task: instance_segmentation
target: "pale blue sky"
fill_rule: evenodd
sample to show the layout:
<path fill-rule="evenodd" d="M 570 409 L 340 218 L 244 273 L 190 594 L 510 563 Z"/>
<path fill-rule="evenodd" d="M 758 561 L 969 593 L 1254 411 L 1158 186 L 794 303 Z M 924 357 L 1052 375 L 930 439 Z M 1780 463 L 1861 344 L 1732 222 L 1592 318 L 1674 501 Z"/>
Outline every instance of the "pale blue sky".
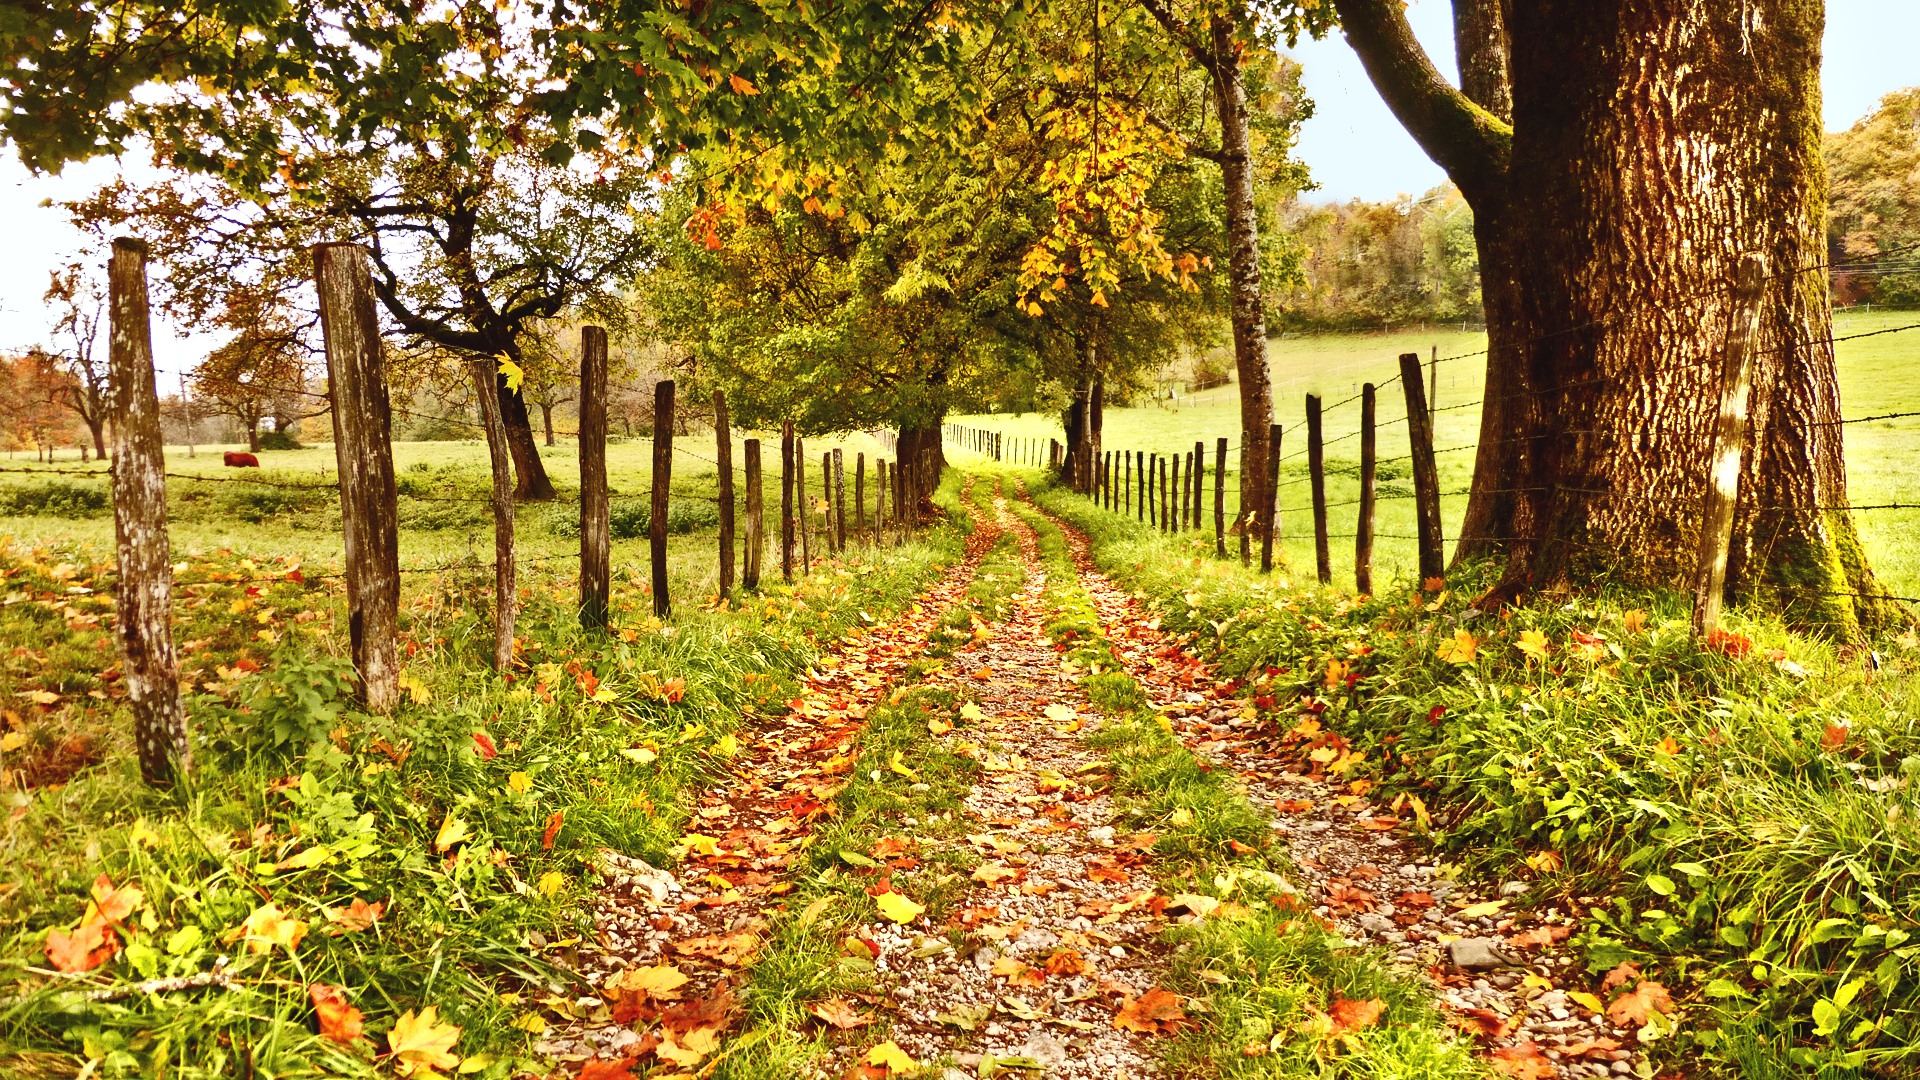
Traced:
<path fill-rule="evenodd" d="M 1318 113 L 1303 129 L 1300 152 L 1322 189 L 1309 197 L 1386 199 L 1400 193 L 1420 193 L 1444 178 L 1387 111 L 1349 47 L 1337 35 L 1325 41 L 1304 43 L 1295 51 Z M 116 163 L 98 160 L 71 168 L 59 178 L 33 177 L 6 151 L 0 151 L 0 219 L 5 231 L 5 256 L 0 258 L 0 348 L 19 348 L 45 340 L 50 322 L 41 302 L 49 270 L 77 255 L 99 263 L 104 256 L 87 248 L 59 211 L 39 206 L 42 200 L 76 198 L 116 175 Z M 1841 130 L 1869 111 L 1883 93 L 1920 82 L 1920 0 L 1828 0 L 1828 27 L 1823 82 L 1827 128 Z M 1449 0 L 1412 0 L 1408 15 L 1442 71 L 1453 74 Z M 180 338 L 166 324 L 155 324 L 155 355 L 162 373 L 175 373 L 195 365 L 215 341 L 207 336 Z"/>
<path fill-rule="evenodd" d="M 1325 41 L 1304 42 L 1290 53 L 1302 63 L 1306 88 L 1316 104 L 1316 115 L 1302 130 L 1299 153 L 1322 188 L 1309 198 L 1382 200 L 1401 193 L 1420 194 L 1445 178 L 1387 110 L 1351 49 L 1337 33 Z M 1827 0 L 1828 22 L 1822 80 L 1826 128 L 1840 131 L 1869 112 L 1886 92 L 1920 83 L 1920 0 Z M 1451 26 L 1451 4 L 1446 0 L 1412 0 L 1407 15 L 1439 69 L 1450 77 L 1455 73 Z"/>

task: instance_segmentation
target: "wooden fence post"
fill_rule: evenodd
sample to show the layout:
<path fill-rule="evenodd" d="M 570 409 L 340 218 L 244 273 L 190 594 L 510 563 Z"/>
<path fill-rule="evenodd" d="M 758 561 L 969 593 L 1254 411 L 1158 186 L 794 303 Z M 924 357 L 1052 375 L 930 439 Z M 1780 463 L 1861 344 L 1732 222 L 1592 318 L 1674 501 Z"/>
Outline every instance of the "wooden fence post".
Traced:
<path fill-rule="evenodd" d="M 128 693 L 142 778 L 150 786 L 168 786 L 191 771 L 191 745 L 179 685 L 178 659 L 171 626 L 172 575 L 167 520 L 164 454 L 152 357 L 145 243 L 122 237 L 113 241 L 109 265 L 110 345 L 109 354 L 113 440 L 112 477 L 118 582 L 114 600 L 114 619 L 121 647 L 122 681 Z"/>
<path fill-rule="evenodd" d="M 1437 399 L 1438 377 L 1437 365 L 1438 361 L 1438 347 L 1436 343 L 1431 348 L 1431 360 L 1429 366 L 1429 389 L 1427 399 L 1427 409 L 1430 427 L 1434 422 Z"/>
<path fill-rule="evenodd" d="M 846 485 L 844 471 L 843 449 L 837 448 L 832 451 L 833 467 L 836 534 L 836 547 L 844 555 L 846 548 L 846 524 L 845 520 L 846 500 Z"/>
<path fill-rule="evenodd" d="M 811 529 L 805 475 L 806 453 L 804 439 L 796 435 L 794 460 L 796 508 L 799 529 L 802 575 L 811 574 Z"/>
<path fill-rule="evenodd" d="M 1206 528 L 1206 443 L 1201 440 L 1194 440 L 1194 468 L 1191 475 L 1194 480 L 1194 528 Z"/>
<path fill-rule="evenodd" d="M 1133 489 L 1134 479 L 1133 456 L 1131 452 L 1119 451 L 1122 470 L 1122 478 L 1120 499 L 1123 513 L 1131 515 L 1134 508 L 1134 498 Z"/>
<path fill-rule="evenodd" d="M 1399 358 L 1402 385 L 1405 390 L 1412 471 L 1415 493 L 1416 526 L 1419 572 L 1423 583 L 1444 576 L 1444 553 L 1441 528 L 1437 468 L 1434 452 L 1432 426 L 1425 396 L 1418 353 L 1404 353 Z"/>
<path fill-rule="evenodd" d="M 512 664 L 517 601 L 512 464 L 499 404 L 497 362 L 490 358 L 473 358 L 468 361 L 489 453 L 496 554 L 496 615 L 494 665 L 496 671 L 507 672 Z"/>
<path fill-rule="evenodd" d="M 1377 463 L 1376 458 L 1376 386 L 1370 382 L 1363 385 L 1362 394 L 1360 438 L 1360 488 L 1355 540 L 1355 575 L 1357 592 L 1366 595 L 1372 593 L 1371 560 L 1373 550 Z"/>
<path fill-rule="evenodd" d="M 856 458 L 855 493 L 856 529 L 858 534 L 867 534 L 867 522 L 865 496 L 865 488 L 866 466 L 864 452 L 858 452 Z"/>
<path fill-rule="evenodd" d="M 793 564 L 795 523 L 793 514 L 794 488 L 794 466 L 797 455 L 792 421 L 786 421 L 782 423 L 781 460 L 781 528 L 782 572 L 783 580 L 789 583 L 793 580 Z"/>
<path fill-rule="evenodd" d="M 1261 524 L 1261 573 L 1270 573 L 1274 567 L 1273 550 L 1280 533 L 1278 480 L 1282 438 L 1282 425 L 1272 424 L 1269 429 L 1269 446 L 1267 462 L 1267 474 L 1264 488 L 1266 505 L 1258 509 L 1257 516 Z M 1260 490 L 1257 483 L 1253 489 Z"/>
<path fill-rule="evenodd" d="M 399 701 L 397 495 L 390 443 L 391 418 L 369 254 L 356 243 L 316 244 L 312 256 L 332 397 L 331 405 L 342 505 L 346 584 L 351 650 L 365 706 L 376 715 L 390 712 Z"/>
<path fill-rule="evenodd" d="M 734 542 L 735 538 L 735 511 L 730 423 L 724 392 L 717 389 L 713 392 L 718 498 L 719 595 L 725 597 L 732 590 L 735 570 Z"/>
<path fill-rule="evenodd" d="M 761 454 L 761 445 L 759 439 L 746 439 L 743 446 L 744 456 L 745 506 L 747 518 L 742 579 L 743 587 L 748 590 L 757 589 L 760 583 L 763 541 L 763 500 Z"/>
<path fill-rule="evenodd" d="M 1137 521 L 1151 524 L 1148 520 L 1148 514 L 1150 485 L 1145 451 L 1134 451 L 1134 468 L 1137 499 L 1134 509 Z"/>
<path fill-rule="evenodd" d="M 1169 496 L 1168 463 L 1166 458 L 1155 454 L 1158 499 L 1157 504 L 1160 531 L 1164 534 L 1171 532 Z"/>
<path fill-rule="evenodd" d="M 670 611 L 667 551 L 667 531 L 672 468 L 675 384 L 672 380 L 662 380 L 655 385 L 652 486 L 650 513 L 650 548 L 654 615 L 665 619 Z"/>
<path fill-rule="evenodd" d="M 1322 424 L 1322 404 L 1320 396 L 1308 394 L 1305 403 L 1308 447 L 1308 461 L 1314 533 L 1317 580 L 1323 585 L 1332 582 L 1326 501 L 1324 448 Z"/>
<path fill-rule="evenodd" d="M 606 457 L 607 429 L 607 339 L 605 329 L 591 325 L 582 327 L 578 450 L 581 494 L 580 619 L 584 629 L 605 629 L 609 620 L 610 592 L 610 511 Z"/>
<path fill-rule="evenodd" d="M 873 534 L 876 543 L 886 531 L 887 521 L 886 513 L 890 479 L 887 461 L 877 457 L 875 464 L 875 505 Z"/>
<path fill-rule="evenodd" d="M 919 509 L 919 501 L 917 490 L 920 460 L 917 455 L 910 455 L 906 460 L 906 467 L 903 479 L 903 490 L 904 498 L 901 505 L 905 511 L 904 516 L 906 539 L 910 542 L 914 540 Z"/>
<path fill-rule="evenodd" d="M 1720 409 L 1710 449 L 1697 569 L 1695 575 L 1692 620 L 1692 634 L 1701 639 L 1718 630 L 1726 591 L 1726 576 L 1748 425 L 1752 359 L 1757 334 L 1765 269 L 1765 256 L 1753 252 L 1743 257 L 1737 269 L 1728 331 L 1718 358 L 1720 369 Z"/>
<path fill-rule="evenodd" d="M 1170 454 L 1171 489 L 1167 494 L 1171 496 L 1170 500 L 1163 495 L 1163 509 L 1166 513 L 1167 531 L 1171 534 L 1178 534 L 1184 524 L 1185 509 L 1182 495 L 1182 459 L 1180 453 Z"/>
<path fill-rule="evenodd" d="M 822 453 L 821 469 L 822 497 L 822 539 L 826 554 L 831 555 L 837 553 L 833 523 L 833 473 L 831 451 Z"/>
<path fill-rule="evenodd" d="M 1236 518 L 1239 534 L 1239 554 L 1244 569 L 1252 566 L 1251 551 L 1252 537 L 1258 526 L 1258 506 L 1250 504 L 1249 496 L 1254 478 L 1249 477 L 1248 466 L 1249 454 L 1247 446 L 1246 432 L 1243 428 L 1240 452 L 1240 465 L 1237 484 L 1239 508 Z M 1270 455 L 1277 457 L 1270 448 Z"/>
<path fill-rule="evenodd" d="M 1224 559 L 1227 554 L 1225 539 L 1225 470 L 1228 441 L 1226 437 L 1219 437 L 1216 443 L 1214 487 L 1214 518 L 1216 534 L 1216 557 Z"/>

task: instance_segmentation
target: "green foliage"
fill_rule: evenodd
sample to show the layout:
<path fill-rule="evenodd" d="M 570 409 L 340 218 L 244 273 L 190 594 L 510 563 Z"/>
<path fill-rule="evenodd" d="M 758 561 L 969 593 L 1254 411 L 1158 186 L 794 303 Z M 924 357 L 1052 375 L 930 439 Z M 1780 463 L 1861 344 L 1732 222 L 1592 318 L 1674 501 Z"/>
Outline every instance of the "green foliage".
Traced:
<path fill-rule="evenodd" d="M 1834 273 L 1834 295 L 1837 303 L 1869 302 L 1902 307 L 1920 307 L 1920 223 L 1920 87 L 1886 94 L 1875 111 L 1845 131 L 1826 135 L 1824 150 L 1829 179 L 1828 248 L 1836 262 L 1854 265 Z"/>
<path fill-rule="evenodd" d="M 26 515 L 33 514 L 69 518 L 87 517 L 109 513 L 111 505 L 110 492 L 106 484 L 87 484 L 58 481 L 0 486 L 0 512 L 9 515 Z"/>
<path fill-rule="evenodd" d="M 1279 280 L 1268 285 L 1270 325 L 1292 329 L 1369 329 L 1425 322 L 1455 322 L 1482 318 L 1478 259 L 1471 211 L 1458 191 L 1448 183 L 1417 199 L 1404 196 L 1390 203 L 1294 204 L 1281 216 L 1282 229 L 1308 252 L 1294 281 Z"/>

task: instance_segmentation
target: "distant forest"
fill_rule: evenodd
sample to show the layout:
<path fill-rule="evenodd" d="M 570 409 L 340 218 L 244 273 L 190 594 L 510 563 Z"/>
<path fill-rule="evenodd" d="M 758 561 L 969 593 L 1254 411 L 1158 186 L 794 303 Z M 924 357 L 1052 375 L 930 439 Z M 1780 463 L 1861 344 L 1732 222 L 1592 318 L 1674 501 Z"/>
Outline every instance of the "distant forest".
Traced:
<path fill-rule="evenodd" d="M 1279 330 L 1356 330 L 1422 323 L 1481 322 L 1482 313 L 1472 211 L 1450 183 L 1417 197 L 1403 196 L 1388 202 L 1294 203 L 1280 210 L 1279 233 L 1293 244 L 1294 272 L 1273 274 L 1268 300 L 1268 325 Z M 1920 308 L 1920 86 L 1888 94 L 1874 111 L 1845 131 L 1828 135 L 1824 144 L 1829 176 L 1828 242 L 1835 306 L 1870 304 Z"/>

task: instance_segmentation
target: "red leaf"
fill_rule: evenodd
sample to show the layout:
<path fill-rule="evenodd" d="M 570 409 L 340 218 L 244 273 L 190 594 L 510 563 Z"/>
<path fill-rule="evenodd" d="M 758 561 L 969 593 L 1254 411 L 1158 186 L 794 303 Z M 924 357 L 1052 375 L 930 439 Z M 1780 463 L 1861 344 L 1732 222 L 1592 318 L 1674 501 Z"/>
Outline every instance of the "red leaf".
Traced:
<path fill-rule="evenodd" d="M 542 850 L 551 850 L 556 837 L 564 822 L 564 814 L 560 811 L 555 811 L 548 820 L 542 838 Z"/>
<path fill-rule="evenodd" d="M 483 760 L 491 760 L 497 757 L 498 752 L 494 743 L 490 736 L 484 732 L 476 732 L 472 734 L 472 738 L 476 745 Z"/>

